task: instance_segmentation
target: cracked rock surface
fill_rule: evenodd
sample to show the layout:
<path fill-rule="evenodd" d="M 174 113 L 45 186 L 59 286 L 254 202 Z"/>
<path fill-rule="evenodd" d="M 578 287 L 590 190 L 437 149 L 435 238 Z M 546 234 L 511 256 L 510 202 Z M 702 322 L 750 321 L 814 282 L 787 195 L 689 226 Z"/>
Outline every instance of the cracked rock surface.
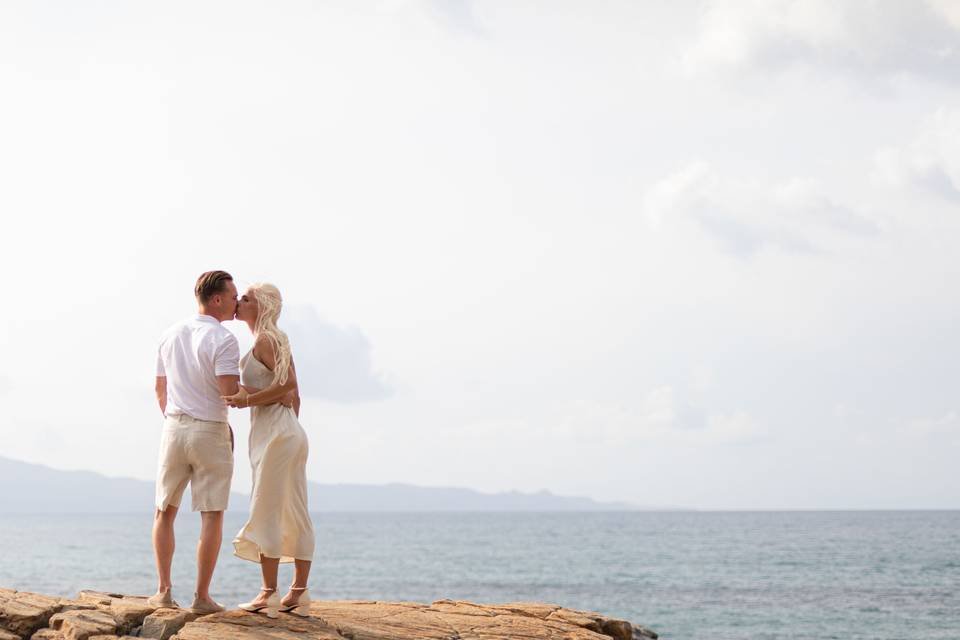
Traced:
<path fill-rule="evenodd" d="M 308 618 L 283 613 L 276 619 L 236 610 L 198 617 L 182 609 L 153 609 L 143 597 L 85 591 L 75 601 L 0 588 L 0 640 L 112 640 L 117 638 L 148 637 L 160 640 L 493 640 L 505 639 L 542 640 L 642 640 L 658 638 L 655 633 L 644 627 L 597 613 L 541 603 L 478 604 L 466 601 L 440 600 L 430 604 L 360 600 L 313 601 Z"/>
<path fill-rule="evenodd" d="M 463 601 L 441 600 L 431 604 L 353 600 L 316 601 L 311 604 L 311 616 L 305 619 L 283 613 L 276 620 L 240 611 L 230 611 L 201 618 L 184 626 L 175 638 L 179 640 L 201 640 L 205 638 L 222 638 L 226 640 L 251 640 L 258 637 L 279 640 L 306 638 L 321 640 L 493 640 L 519 638 L 534 640 L 641 640 L 657 638 L 656 634 L 646 628 L 599 614 L 539 603 L 513 603 L 498 605 L 484 605 Z"/>

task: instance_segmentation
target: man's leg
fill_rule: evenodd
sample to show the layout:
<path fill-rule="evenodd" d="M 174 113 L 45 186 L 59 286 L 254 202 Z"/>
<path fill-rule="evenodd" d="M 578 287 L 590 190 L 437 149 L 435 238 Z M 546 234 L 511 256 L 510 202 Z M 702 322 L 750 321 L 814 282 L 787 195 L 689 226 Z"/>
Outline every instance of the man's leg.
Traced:
<path fill-rule="evenodd" d="M 199 600 L 204 601 L 211 601 L 209 589 L 221 546 L 223 521 L 223 511 L 203 511 L 201 515 L 201 531 L 197 549 L 197 565 L 198 569 L 196 593 Z"/>
<path fill-rule="evenodd" d="M 158 578 L 158 594 L 169 591 L 171 587 L 171 566 L 175 548 L 174 521 L 179 510 L 176 506 L 168 505 L 164 511 L 156 510 L 152 536 L 155 553 Z"/>
<path fill-rule="evenodd" d="M 193 508 L 201 511 L 201 530 L 197 548 L 197 581 L 195 603 L 191 608 L 195 611 L 212 612 L 223 608 L 210 597 L 210 585 L 221 547 L 224 512 L 228 504 L 233 468 L 233 455 L 230 442 L 229 427 L 226 423 L 195 421 L 193 425 L 191 463 L 193 473 L 191 479 Z"/>
<path fill-rule="evenodd" d="M 165 418 L 160 446 L 156 486 L 155 518 L 152 535 L 158 576 L 158 592 L 149 602 L 155 606 L 176 606 L 170 594 L 171 586 L 171 566 L 175 548 L 174 525 L 182 495 L 190 478 L 190 466 L 186 458 L 183 436 L 182 417 L 174 415 Z"/>

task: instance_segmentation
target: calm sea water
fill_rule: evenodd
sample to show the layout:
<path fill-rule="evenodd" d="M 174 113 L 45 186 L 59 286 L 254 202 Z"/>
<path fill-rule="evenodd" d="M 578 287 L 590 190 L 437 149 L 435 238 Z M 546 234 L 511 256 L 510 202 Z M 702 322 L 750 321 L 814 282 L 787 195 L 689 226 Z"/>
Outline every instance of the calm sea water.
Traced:
<path fill-rule="evenodd" d="M 311 589 L 315 597 L 429 601 L 443 598 L 466 599 L 479 602 L 540 601 L 600 612 L 649 626 L 666 638 L 689 639 L 960 639 L 960 512 L 640 513 L 532 513 L 314 514 L 318 547 Z M 155 588 L 149 514 L 105 516 L 0 516 L 0 585 L 68 596 L 84 588 L 146 594 Z M 230 606 L 253 595 L 259 585 L 259 566 L 233 557 L 230 539 L 243 523 L 244 514 L 227 514 L 224 551 L 214 580 L 214 596 Z M 193 557 L 199 525 L 198 514 L 182 513 L 177 526 L 178 548 L 174 566 L 175 598 L 190 602 L 194 575 Z M 291 566 L 281 567 L 281 584 L 290 584 Z"/>

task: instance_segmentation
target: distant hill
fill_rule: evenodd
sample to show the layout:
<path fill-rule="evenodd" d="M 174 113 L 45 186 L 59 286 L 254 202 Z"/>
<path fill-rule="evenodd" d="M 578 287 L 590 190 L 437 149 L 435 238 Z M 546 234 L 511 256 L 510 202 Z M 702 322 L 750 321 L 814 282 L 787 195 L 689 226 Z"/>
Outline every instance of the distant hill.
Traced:
<path fill-rule="evenodd" d="M 623 503 L 600 503 L 589 498 L 558 496 L 546 491 L 529 494 L 514 491 L 490 494 L 464 488 L 426 487 L 395 483 L 380 485 L 335 484 L 329 485 L 311 483 L 308 490 L 311 510 L 324 511 L 559 511 L 588 511 L 635 510 L 639 507 Z"/>
<path fill-rule="evenodd" d="M 516 491 L 492 494 L 461 488 L 424 487 L 396 483 L 383 485 L 337 484 L 322 484 L 309 482 L 310 511 L 610 511 L 637 510 L 641 508 L 624 503 L 602 503 L 589 498 L 558 496 L 546 491 L 529 494 Z M 93 472 L 81 471 L 61 471 L 42 466 L 0 457 L 0 514 L 31 513 L 108 513 L 151 512 L 154 499 L 154 482 L 125 478 L 110 478 Z M 247 510 L 249 495 L 231 493 L 230 511 Z M 189 506 L 189 487 L 183 503 Z"/>

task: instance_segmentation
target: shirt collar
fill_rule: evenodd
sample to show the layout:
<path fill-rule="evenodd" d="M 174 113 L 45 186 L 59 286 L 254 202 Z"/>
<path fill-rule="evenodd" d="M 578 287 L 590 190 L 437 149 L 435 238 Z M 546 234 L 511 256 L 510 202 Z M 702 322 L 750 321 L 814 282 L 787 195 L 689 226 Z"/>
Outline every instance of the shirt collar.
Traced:
<path fill-rule="evenodd" d="M 220 324 L 219 320 L 211 316 L 204 314 L 197 313 L 194 317 L 195 320 L 217 324 Z"/>

